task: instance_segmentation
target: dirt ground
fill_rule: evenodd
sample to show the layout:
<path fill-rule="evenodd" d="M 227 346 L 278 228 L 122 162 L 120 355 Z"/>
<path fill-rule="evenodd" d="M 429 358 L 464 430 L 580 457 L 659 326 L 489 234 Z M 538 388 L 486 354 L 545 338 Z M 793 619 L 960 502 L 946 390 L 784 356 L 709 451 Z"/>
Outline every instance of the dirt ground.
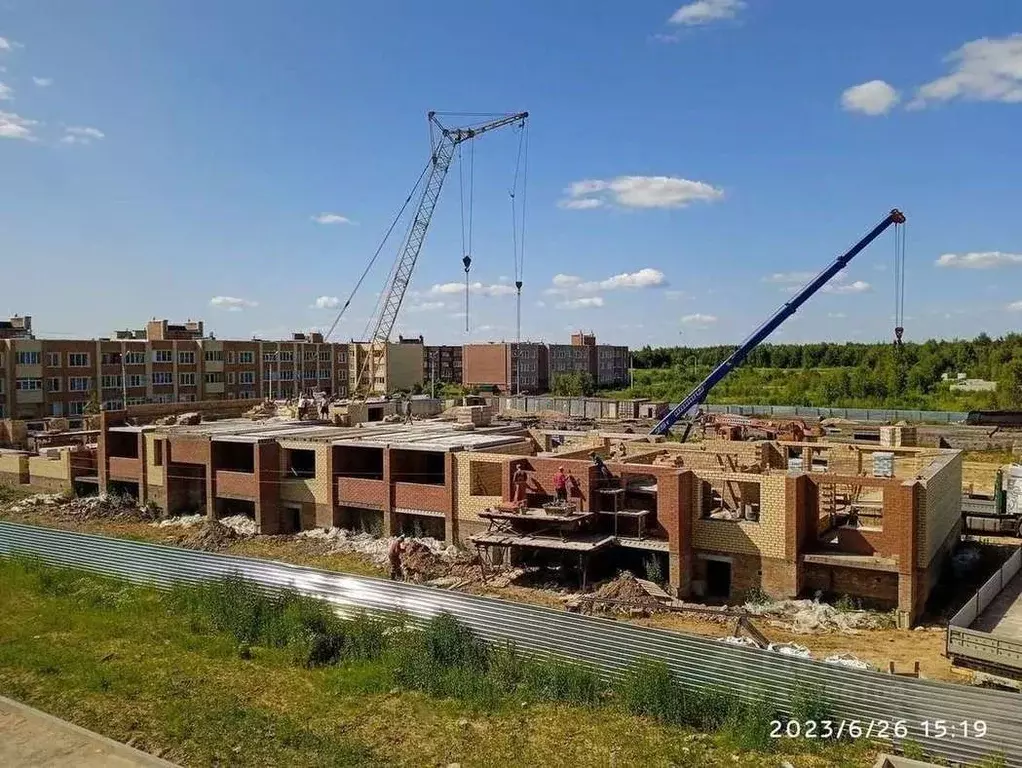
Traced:
<path fill-rule="evenodd" d="M 909 672 L 918 660 L 922 676 L 933 679 L 963 680 L 952 672 L 949 661 L 944 657 L 945 630 L 938 622 L 948 609 L 945 604 L 931 620 L 931 624 L 909 631 L 893 629 L 863 629 L 841 632 L 796 633 L 767 618 L 755 618 L 753 624 L 773 643 L 793 642 L 807 647 L 816 659 L 839 653 L 851 654 L 881 670 L 886 670 L 890 661 L 894 661 L 897 672 Z M 282 536 L 251 537 L 239 536 L 219 543 L 217 550 L 221 553 L 272 559 L 320 568 L 374 576 L 383 575 L 383 568 L 368 557 L 355 553 L 333 553 L 328 542 L 309 538 Z M 13 512 L 0 508 L 0 518 L 107 535 L 194 547 L 194 538 L 180 528 L 155 526 L 135 521 L 95 519 L 75 520 L 55 518 L 43 508 Z M 550 584 L 527 586 L 502 580 L 483 582 L 474 573 L 475 569 L 462 567 L 457 576 L 442 581 L 443 585 L 466 592 L 563 609 L 571 594 L 568 590 L 551 588 Z M 712 637 L 725 637 L 733 634 L 733 620 L 727 622 L 674 612 L 639 617 L 620 614 L 617 618 L 649 626 Z M 970 582 L 961 599 L 975 590 Z"/>

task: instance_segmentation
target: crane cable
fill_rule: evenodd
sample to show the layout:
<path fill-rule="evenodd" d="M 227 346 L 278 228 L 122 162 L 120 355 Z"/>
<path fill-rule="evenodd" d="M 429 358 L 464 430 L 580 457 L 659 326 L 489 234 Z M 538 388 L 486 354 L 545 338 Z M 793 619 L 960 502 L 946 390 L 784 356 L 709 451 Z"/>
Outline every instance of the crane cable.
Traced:
<path fill-rule="evenodd" d="M 528 148 L 527 126 L 523 120 L 521 128 L 512 185 L 509 192 L 512 216 L 512 238 L 516 299 L 516 341 L 519 348 L 521 343 L 521 292 L 523 284 L 524 266 L 525 220 L 527 186 Z M 519 242 L 518 227 L 518 218 L 516 200 L 518 189 L 518 181 L 520 172 L 522 176 L 522 198 L 521 237 Z M 520 380 L 519 363 L 516 361 L 516 394 L 520 394 Z M 520 347 L 515 359 L 520 361 Z M 525 161 L 523 170 L 523 146 Z"/>
<path fill-rule="evenodd" d="M 901 346 L 904 328 L 904 302 L 905 280 L 905 224 L 895 224 L 894 241 L 895 300 L 895 344 Z"/>
<path fill-rule="evenodd" d="M 462 249 L 463 255 L 462 262 L 465 274 L 465 332 L 470 331 L 469 318 L 469 305 L 470 283 L 469 277 L 471 262 L 473 226 L 474 196 L 474 144 L 469 144 L 469 178 L 467 239 L 466 235 L 465 196 L 465 188 L 463 167 L 464 163 L 462 145 L 458 144 L 459 193 L 460 201 L 461 231 Z"/>
<path fill-rule="evenodd" d="M 432 159 L 426 164 L 397 214 L 392 221 L 383 238 L 349 295 L 324 337 L 324 342 L 329 339 L 345 312 L 349 307 L 356 293 L 372 268 L 389 238 L 430 167 Z"/>

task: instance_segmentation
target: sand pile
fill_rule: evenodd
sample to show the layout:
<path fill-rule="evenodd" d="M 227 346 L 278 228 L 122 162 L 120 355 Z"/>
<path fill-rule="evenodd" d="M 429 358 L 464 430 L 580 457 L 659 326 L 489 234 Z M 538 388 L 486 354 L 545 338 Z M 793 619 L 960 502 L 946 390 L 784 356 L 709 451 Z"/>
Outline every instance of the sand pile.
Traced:
<path fill-rule="evenodd" d="M 594 610 L 611 612 L 616 611 L 628 612 L 637 608 L 643 610 L 650 610 L 658 608 L 661 604 L 659 600 L 647 593 L 631 572 L 622 570 L 616 577 L 600 586 L 592 595 L 591 602 Z M 600 602 L 604 600 L 621 601 L 629 603 L 628 605 L 616 605 L 612 603 Z"/>

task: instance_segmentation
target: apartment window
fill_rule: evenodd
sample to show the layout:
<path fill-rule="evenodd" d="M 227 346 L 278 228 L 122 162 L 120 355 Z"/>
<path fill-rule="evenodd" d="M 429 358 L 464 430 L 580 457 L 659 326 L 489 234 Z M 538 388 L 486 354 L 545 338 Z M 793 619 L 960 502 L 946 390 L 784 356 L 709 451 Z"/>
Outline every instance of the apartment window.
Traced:
<path fill-rule="evenodd" d="M 101 385 L 102 389 L 119 388 L 122 386 L 122 377 L 119 375 L 105 375 L 101 377 Z"/>
<path fill-rule="evenodd" d="M 145 352 L 137 352 L 127 352 L 124 359 L 126 365 L 145 365 Z"/>
<path fill-rule="evenodd" d="M 191 365 L 195 363 L 195 353 L 192 351 L 182 351 L 178 353 L 178 363 L 185 365 Z"/>
<path fill-rule="evenodd" d="M 226 362 L 229 364 L 234 364 L 236 360 L 236 353 L 233 351 L 227 351 L 226 354 Z"/>
<path fill-rule="evenodd" d="M 253 399 L 257 396 L 254 390 L 243 390 L 239 392 L 239 399 Z"/>
<path fill-rule="evenodd" d="M 16 360 L 18 365 L 39 365 L 41 358 L 40 352 L 36 351 L 18 351 Z"/>
<path fill-rule="evenodd" d="M 331 354 L 330 350 L 320 350 L 319 353 L 318 358 L 320 362 L 329 362 L 331 359 Z"/>
<path fill-rule="evenodd" d="M 331 371 L 328 369 L 321 369 L 318 373 L 318 378 L 322 380 L 331 380 Z"/>
<path fill-rule="evenodd" d="M 194 402 L 197 397 L 193 394 L 182 394 L 178 398 L 179 402 Z"/>
<path fill-rule="evenodd" d="M 21 391 L 36 391 L 42 389 L 42 379 L 38 378 L 20 378 L 16 380 L 16 390 Z"/>
<path fill-rule="evenodd" d="M 47 354 L 47 365 L 50 367 L 61 367 L 61 358 L 60 353 L 51 352 Z"/>
<path fill-rule="evenodd" d="M 229 400 L 233 400 L 237 399 L 236 396 L 235 392 L 231 391 L 230 391 L 228 392 L 227 393 L 227 399 Z"/>
<path fill-rule="evenodd" d="M 223 351 L 221 350 L 206 350 L 204 353 L 204 358 L 206 362 L 222 362 L 224 358 Z"/>
<path fill-rule="evenodd" d="M 239 376 L 239 380 L 241 384 L 254 384 L 254 371 L 242 371 Z"/>
<path fill-rule="evenodd" d="M 126 402 L 128 406 L 132 406 L 143 405 L 147 402 L 145 397 L 129 397 Z"/>
<path fill-rule="evenodd" d="M 58 401 L 50 404 L 51 416 L 59 417 L 63 415 L 63 403 Z"/>
<path fill-rule="evenodd" d="M 156 394 L 152 397 L 154 402 L 160 404 L 164 404 L 173 402 L 173 396 L 168 393 L 162 393 L 160 394 Z"/>
<path fill-rule="evenodd" d="M 61 392 L 62 379 L 59 377 L 51 377 L 47 379 L 47 391 L 52 392 Z"/>
<path fill-rule="evenodd" d="M 306 361 L 315 361 L 317 358 L 317 352 L 314 350 L 305 350 L 304 352 L 303 359 Z"/>
<path fill-rule="evenodd" d="M 272 352 L 268 352 L 263 354 L 263 358 L 264 362 L 276 362 L 276 353 Z"/>
<path fill-rule="evenodd" d="M 121 364 L 122 357 L 120 352 L 105 352 L 101 354 L 101 365 L 117 365 Z"/>
<path fill-rule="evenodd" d="M 162 466 L 163 464 L 164 440 L 154 440 L 153 462 L 154 466 Z"/>
<path fill-rule="evenodd" d="M 280 371 L 279 379 L 282 380 L 289 381 L 294 380 L 294 369 L 286 369 Z"/>
<path fill-rule="evenodd" d="M 208 372 L 204 374 L 204 379 L 206 384 L 212 384 L 223 383 L 223 373 L 219 372 Z"/>
<path fill-rule="evenodd" d="M 118 400 L 110 400 L 108 401 L 103 401 L 102 405 L 102 409 L 108 411 L 119 410 L 123 410 L 123 403 Z"/>
<path fill-rule="evenodd" d="M 196 377 L 195 373 L 180 373 L 179 376 L 179 385 L 184 386 L 195 386 Z"/>
<path fill-rule="evenodd" d="M 0 418 L 5 418 L 6 414 L 5 413 L 4 405 L 0 403 Z"/>
<path fill-rule="evenodd" d="M 317 371 L 314 369 L 306 369 L 303 374 L 303 378 L 307 380 L 315 380 L 317 377 Z"/>
<path fill-rule="evenodd" d="M 172 355 L 172 350 L 162 349 L 154 350 L 154 362 L 159 363 L 172 363 L 173 360 Z"/>
<path fill-rule="evenodd" d="M 91 388 L 91 379 L 88 377 L 69 377 L 68 382 L 68 391 L 89 391 Z"/>
<path fill-rule="evenodd" d="M 251 351 L 243 351 L 238 353 L 238 360 L 240 364 L 254 364 L 254 353 Z"/>
<path fill-rule="evenodd" d="M 87 404 L 86 401 L 74 401 L 68 403 L 68 415 L 83 415 Z"/>
<path fill-rule="evenodd" d="M 173 385 L 173 374 L 170 372 L 154 372 L 152 375 L 152 381 L 153 385 Z"/>
<path fill-rule="evenodd" d="M 280 351 L 280 362 L 294 362 L 294 353 L 291 351 Z"/>
<path fill-rule="evenodd" d="M 89 353 L 68 353 L 68 367 L 89 367 Z"/>
<path fill-rule="evenodd" d="M 128 376 L 128 387 L 145 387 L 147 382 L 146 381 L 146 376 L 143 374 L 133 374 Z"/>
<path fill-rule="evenodd" d="M 232 385 L 236 384 L 236 373 L 232 371 L 226 373 L 227 379 L 227 384 Z"/>

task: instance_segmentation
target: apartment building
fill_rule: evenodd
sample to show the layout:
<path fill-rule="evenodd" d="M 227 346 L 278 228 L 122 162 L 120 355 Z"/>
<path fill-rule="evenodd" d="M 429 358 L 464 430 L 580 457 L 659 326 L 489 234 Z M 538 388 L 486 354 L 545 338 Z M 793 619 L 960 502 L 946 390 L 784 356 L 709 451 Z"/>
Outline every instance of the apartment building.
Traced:
<path fill-rule="evenodd" d="M 353 341 L 349 343 L 348 391 L 355 393 L 357 387 L 372 394 L 381 395 L 421 388 L 424 382 L 423 371 L 424 349 L 421 338 L 415 339 L 403 339 L 395 343 L 359 342 Z M 369 378 L 372 378 L 372 385 L 368 385 Z"/>
<path fill-rule="evenodd" d="M 7 339 L 29 339 L 33 338 L 32 329 L 31 316 L 21 316 L 15 315 L 6 320 L 0 320 L 0 340 Z"/>
<path fill-rule="evenodd" d="M 463 350 L 462 346 L 444 345 L 426 345 L 424 350 L 423 376 L 426 384 L 434 381 L 439 384 L 462 384 L 463 378 Z"/>
<path fill-rule="evenodd" d="M 463 386 L 490 389 L 504 393 L 510 392 L 537 393 L 548 391 L 549 383 L 548 347 L 544 344 L 531 342 L 517 343 L 502 342 L 482 344 L 468 344 L 463 346 Z"/>
<path fill-rule="evenodd" d="M 627 385 L 629 378 L 630 355 L 628 346 L 598 345 L 595 335 L 578 332 L 571 335 L 570 344 L 523 344 L 521 354 L 520 387 L 518 383 L 519 368 L 511 362 L 516 359 L 516 345 L 509 343 L 464 345 L 463 382 L 466 386 L 473 386 L 493 388 L 500 392 L 515 392 L 532 393 L 549 391 L 558 376 L 579 373 L 588 373 L 599 388 Z"/>

